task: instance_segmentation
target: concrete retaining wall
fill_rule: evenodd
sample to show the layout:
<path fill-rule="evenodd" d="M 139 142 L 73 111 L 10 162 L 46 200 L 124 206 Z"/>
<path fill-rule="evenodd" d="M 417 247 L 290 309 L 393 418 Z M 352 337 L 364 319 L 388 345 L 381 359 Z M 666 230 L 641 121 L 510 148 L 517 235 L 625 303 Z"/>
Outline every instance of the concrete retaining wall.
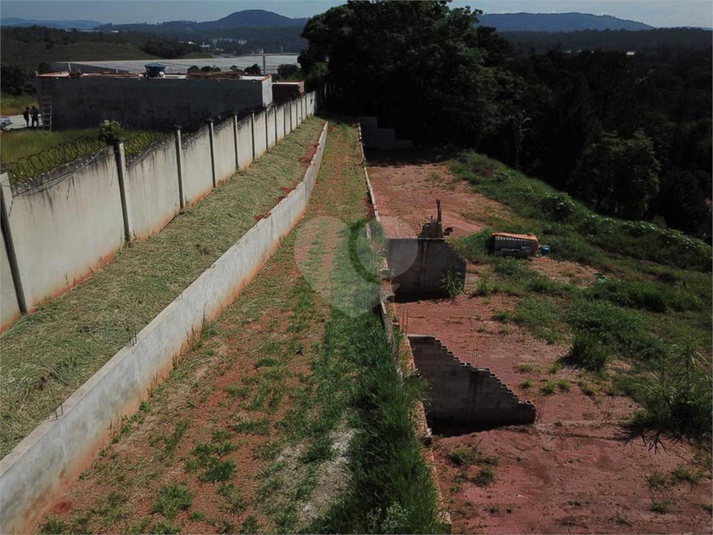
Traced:
<path fill-rule="evenodd" d="M 11 270 L 4 240 L 0 247 L 0 325 L 4 328 L 12 324 L 20 315 L 20 311 L 14 287 Z"/>
<path fill-rule="evenodd" d="M 179 195 L 178 172 L 176 153 L 175 136 L 171 136 L 163 143 L 156 147 L 142 159 L 128 166 L 126 171 L 126 193 L 131 232 L 133 237 L 142 239 L 160 231 L 180 211 Z"/>
<path fill-rule="evenodd" d="M 275 111 L 277 119 L 277 138 L 278 142 L 283 139 L 284 139 L 285 135 L 285 125 L 284 120 L 286 116 L 285 109 L 285 103 L 276 108 Z"/>
<path fill-rule="evenodd" d="M 276 145 L 277 141 L 276 130 L 276 118 L 277 112 L 276 108 L 271 108 L 267 110 L 267 133 L 268 147 L 271 148 Z"/>
<path fill-rule="evenodd" d="M 393 274 L 392 279 L 393 291 L 397 294 L 443 294 L 443 282 L 450 270 L 451 276 L 465 277 L 466 269 L 466 263 L 448 244 L 444 239 L 412 238 L 387 239 L 387 257 L 390 268 Z"/>
<path fill-rule="evenodd" d="M 6 198 L 9 225 L 13 232 L 13 240 L 26 301 L 30 309 L 48 296 L 56 296 L 90 276 L 92 272 L 111 259 L 124 243 L 124 228 L 117 168 L 113 149 L 104 149 L 95 159 L 58 183 L 47 182 L 38 189 Z"/>
<path fill-rule="evenodd" d="M 429 405 L 426 413 L 431 419 L 458 424 L 506 424 L 513 425 L 534 423 L 537 410 L 531 402 L 523 402 L 487 368 L 475 368 L 468 364 L 462 362 L 437 339 L 431 335 L 408 335 L 417 369 L 430 386 Z"/>
<path fill-rule="evenodd" d="M 122 417 L 134 413 L 150 388 L 170 373 L 174 358 L 185 350 L 190 340 L 200 332 L 203 322 L 218 315 L 257 273 L 305 211 L 323 155 L 327 131 L 326 123 L 317 150 L 302 182 L 275 207 L 267 218 L 261 220 L 137 335 L 135 343 L 122 349 L 63 404 L 63 412 L 57 417 L 43 423 L 28 436 L 8 455 L 0 461 L 0 530 L 4 533 L 29 533 L 34 525 L 63 489 L 74 481 L 89 466 L 100 449 L 108 441 L 112 425 L 120 422 Z"/>
<path fill-rule="evenodd" d="M 207 126 L 203 126 L 197 133 L 190 136 L 183 136 L 182 143 L 183 183 L 183 189 L 187 207 L 195 204 L 208 194 L 213 186 L 212 177 L 210 143 Z"/>
<path fill-rule="evenodd" d="M 261 156 L 267 150 L 266 135 L 266 126 L 267 122 L 265 116 L 266 112 L 262 112 L 254 115 L 254 149 L 256 158 Z"/>
<path fill-rule="evenodd" d="M 234 120 L 230 118 L 213 127 L 213 162 L 211 157 L 210 127 L 206 125 L 193 134 L 181 136 L 180 159 L 175 134 L 153 145 L 138 160 L 125 164 L 121 143 L 116 150 L 109 148 L 35 178 L 33 182 L 11 187 L 6 174 L 0 180 L 6 189 L 3 198 L 14 243 L 25 302 L 30 311 L 45 298 L 58 295 L 80 282 L 112 258 L 126 239 L 145 238 L 159 231 L 178 213 L 182 206 L 195 204 L 213 189 L 213 166 L 214 162 L 216 183 L 230 177 L 236 170 Z M 271 126 L 274 140 L 274 115 L 266 122 L 264 113 L 257 116 L 254 148 L 250 116 L 238 123 L 237 136 L 239 168 L 244 170 L 253 160 L 253 150 L 265 153 L 265 140 Z M 3 264 L 1 329 L 7 329 L 18 316 L 16 309 L 20 300 L 16 292 L 9 267 Z M 278 119 L 284 114 L 284 108 L 277 108 Z"/>
<path fill-rule="evenodd" d="M 238 123 L 238 145 L 239 165 L 239 169 L 245 169 L 252 163 L 253 159 L 252 128 L 251 130 L 251 119 L 249 116 Z"/>
<path fill-rule="evenodd" d="M 231 177 L 234 173 L 236 169 L 235 158 L 235 142 L 232 117 L 218 125 L 214 126 L 214 148 L 216 179 L 217 184 Z"/>

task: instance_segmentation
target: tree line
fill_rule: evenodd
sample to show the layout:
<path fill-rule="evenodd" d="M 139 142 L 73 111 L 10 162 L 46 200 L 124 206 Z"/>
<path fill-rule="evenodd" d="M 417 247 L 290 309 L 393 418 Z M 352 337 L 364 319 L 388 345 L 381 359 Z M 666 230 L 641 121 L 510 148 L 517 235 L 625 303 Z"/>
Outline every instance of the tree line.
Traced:
<path fill-rule="evenodd" d="M 521 54 L 492 28 L 475 25 L 479 11 L 466 8 L 450 9 L 445 2 L 349 2 L 310 19 L 302 34 L 310 46 L 299 56 L 303 71 L 310 81 L 328 80 L 337 91 L 333 105 L 353 115 L 376 115 L 383 124 L 397 129 L 397 134 L 425 144 L 449 143 L 476 149 L 574 195 L 602 213 L 630 219 L 651 219 L 701 238 L 711 239 L 711 47 L 654 46 L 632 55 L 619 51 L 550 51 L 545 54 Z"/>

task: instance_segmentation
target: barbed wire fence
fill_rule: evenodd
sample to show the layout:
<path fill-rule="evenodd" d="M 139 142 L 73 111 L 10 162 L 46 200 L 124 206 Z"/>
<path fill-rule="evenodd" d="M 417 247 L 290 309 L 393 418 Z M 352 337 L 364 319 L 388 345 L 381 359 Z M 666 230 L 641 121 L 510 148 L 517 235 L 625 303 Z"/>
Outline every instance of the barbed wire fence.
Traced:
<path fill-rule="evenodd" d="M 1 172 L 7 172 L 13 195 L 24 193 L 59 182 L 91 163 L 112 157 L 114 153 L 112 146 L 100 138 L 99 134 L 93 134 L 65 142 L 7 164 L 2 163 Z M 253 113 L 268 112 L 274 106 L 236 110 L 231 108 L 214 115 L 205 114 L 202 118 L 180 126 L 175 120 L 167 120 L 153 130 L 141 132 L 123 140 L 126 165 L 132 167 L 142 160 L 154 150 L 176 140 L 176 129 L 181 129 L 184 142 L 189 144 L 202 133 L 209 122 L 213 122 L 214 129 L 221 130 L 236 116 L 239 122 Z"/>

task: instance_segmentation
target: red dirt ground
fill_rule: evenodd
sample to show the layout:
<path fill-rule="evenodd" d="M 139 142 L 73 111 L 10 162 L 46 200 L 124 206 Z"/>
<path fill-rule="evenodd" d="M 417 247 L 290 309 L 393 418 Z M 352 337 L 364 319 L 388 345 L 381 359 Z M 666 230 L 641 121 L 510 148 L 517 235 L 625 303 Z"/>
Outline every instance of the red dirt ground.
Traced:
<path fill-rule="evenodd" d="M 710 454 L 687 444 L 664 442 L 665 449 L 650 450 L 641 438 L 630 437 L 621 423 L 638 407 L 630 398 L 607 395 L 597 378 L 577 369 L 552 365 L 569 350 L 566 341 L 552 345 L 521 330 L 517 325 L 493 320 L 494 312 L 514 309 L 518 298 L 498 294 L 485 297 L 470 297 L 468 292 L 454 300 L 428 300 L 394 304 L 403 327 L 410 334 L 434 334 L 463 361 L 491 369 L 523 399 L 531 399 L 538 408 L 538 420 L 533 426 L 501 428 L 462 434 L 456 430 L 436 429 L 433 445 L 440 486 L 452 516 L 454 533 L 664 533 L 679 532 L 712 533 Z M 455 236 L 473 233 L 487 225 L 478 215 L 508 217 L 509 209 L 472 191 L 466 183 L 455 180 L 444 165 L 416 160 L 412 155 L 370 155 L 369 173 L 386 236 L 416 235 L 421 223 L 436 215 L 436 198 L 442 201 L 444 227 L 453 227 Z M 596 272 L 587 266 L 542 257 L 530 262 L 534 270 L 558 281 L 586 285 L 594 281 Z M 493 483 L 482 489 L 473 480 L 483 466 L 477 462 L 469 467 L 455 466 L 448 456 L 455 448 L 470 448 L 485 456 L 499 458 Z M 668 476 L 679 465 L 704 476 L 698 484 L 668 482 L 664 488 L 652 489 L 647 479 L 654 471 Z M 559 390 L 548 397 L 539 391 L 543 381 L 567 381 L 570 391 Z M 468 271 L 471 286 L 488 267 L 470 264 Z M 580 383 L 594 390 L 585 396 Z M 531 387 L 522 386 L 529 379 Z"/>

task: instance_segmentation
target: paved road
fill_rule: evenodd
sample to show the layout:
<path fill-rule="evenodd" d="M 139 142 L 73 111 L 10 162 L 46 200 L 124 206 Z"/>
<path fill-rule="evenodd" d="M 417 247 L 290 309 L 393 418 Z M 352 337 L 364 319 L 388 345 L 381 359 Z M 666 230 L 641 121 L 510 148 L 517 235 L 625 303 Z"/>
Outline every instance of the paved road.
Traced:
<path fill-rule="evenodd" d="M 28 128 L 27 127 L 24 117 L 21 115 L 10 115 L 9 117 L 12 122 L 9 129 L 12 130 L 16 130 Z M 42 121 L 40 116 L 40 126 L 42 125 Z M 31 120 L 30 123 L 31 125 Z"/>

